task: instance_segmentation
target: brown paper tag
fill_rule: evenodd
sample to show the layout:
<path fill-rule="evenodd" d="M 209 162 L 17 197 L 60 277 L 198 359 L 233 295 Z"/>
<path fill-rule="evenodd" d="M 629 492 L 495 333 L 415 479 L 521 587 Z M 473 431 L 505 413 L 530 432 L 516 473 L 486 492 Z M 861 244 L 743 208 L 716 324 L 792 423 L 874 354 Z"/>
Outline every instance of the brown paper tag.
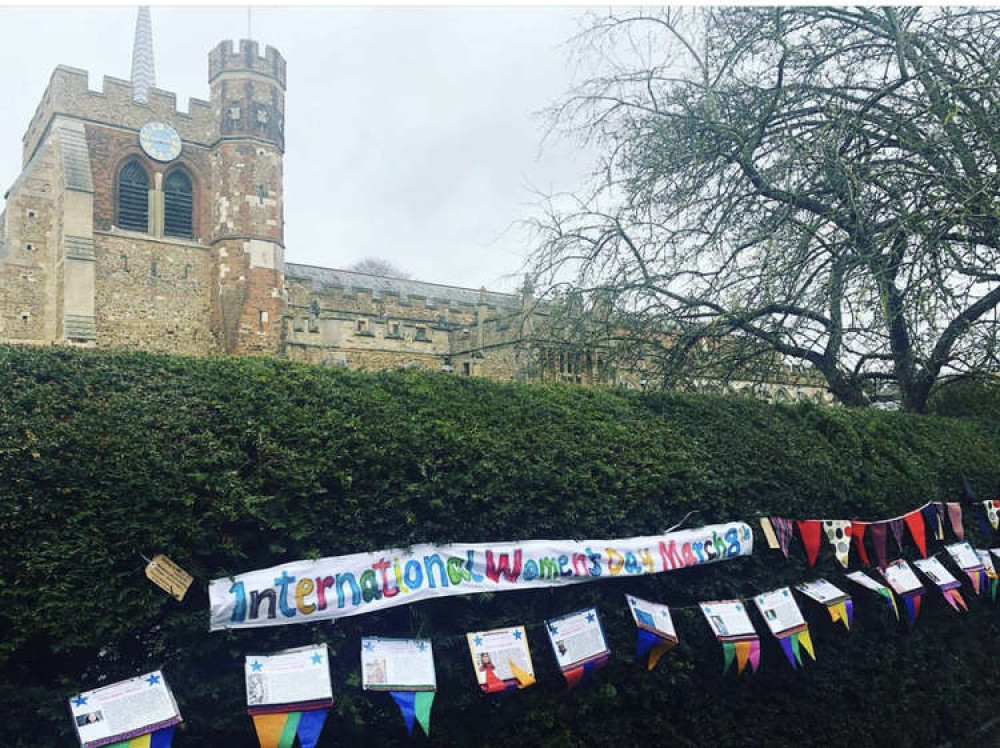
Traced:
<path fill-rule="evenodd" d="M 186 593 L 193 580 L 191 576 L 163 554 L 157 554 L 148 564 L 145 568 L 146 577 L 179 601 L 183 600 Z"/>

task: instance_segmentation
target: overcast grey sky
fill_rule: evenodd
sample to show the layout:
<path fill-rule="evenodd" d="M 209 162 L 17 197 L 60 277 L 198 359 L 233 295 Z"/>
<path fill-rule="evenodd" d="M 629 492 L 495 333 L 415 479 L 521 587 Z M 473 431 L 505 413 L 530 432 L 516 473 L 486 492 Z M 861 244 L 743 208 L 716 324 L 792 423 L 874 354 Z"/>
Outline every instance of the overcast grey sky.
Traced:
<path fill-rule="evenodd" d="M 511 288 L 528 246 L 527 236 L 516 224 L 531 213 L 532 190 L 572 189 L 588 172 L 591 160 L 569 143 L 542 143 L 544 123 L 535 113 L 554 102 L 572 84 L 566 41 L 577 31 L 581 8 L 400 7 L 254 7 L 252 11 L 253 38 L 278 48 L 288 62 L 285 173 L 286 260 L 341 268 L 368 256 L 384 257 L 422 280 L 473 287 Z M 57 8 L 0 7 L 0 65 L 6 85 L 0 124 L 0 194 L 10 187 L 20 170 L 21 138 L 56 64 L 88 69 L 91 89 L 100 89 L 103 75 L 129 79 L 135 7 Z M 152 7 L 157 87 L 177 93 L 179 107 L 186 110 L 188 97 L 208 99 L 207 53 L 220 40 L 247 37 L 247 7 Z"/>

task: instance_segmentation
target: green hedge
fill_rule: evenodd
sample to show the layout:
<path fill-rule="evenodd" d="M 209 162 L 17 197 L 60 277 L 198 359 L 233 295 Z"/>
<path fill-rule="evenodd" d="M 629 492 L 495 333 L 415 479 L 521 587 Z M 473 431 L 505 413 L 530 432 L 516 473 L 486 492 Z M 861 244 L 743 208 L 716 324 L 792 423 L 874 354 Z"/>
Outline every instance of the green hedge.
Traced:
<path fill-rule="evenodd" d="M 823 575 L 843 580 L 825 547 L 817 570 L 807 570 L 798 546 L 789 562 L 759 541 L 754 557 L 661 575 L 545 590 L 435 600 L 339 621 L 253 631 L 208 633 L 206 580 L 298 559 L 428 542 L 621 537 L 659 532 L 693 510 L 693 525 L 758 516 L 881 518 L 902 513 L 929 500 L 958 499 L 963 474 L 984 498 L 1000 488 L 1000 435 L 972 421 L 681 395 L 647 395 L 566 387 L 529 387 L 414 372 L 366 375 L 260 359 L 203 359 L 0 347 L 0 496 L 4 505 L 0 525 L 0 746 L 75 746 L 65 699 L 80 690 L 162 666 L 186 718 L 175 739 L 177 748 L 256 745 L 244 705 L 243 654 L 325 641 L 331 648 L 336 703 L 319 745 L 563 746 L 716 745 L 935 745 L 967 736 L 994 715 L 992 685 L 1000 680 L 999 605 L 973 598 L 969 614 L 955 614 L 933 590 L 913 631 L 887 619 L 882 602 L 854 586 L 857 620 L 850 633 L 807 606 L 819 660 L 794 673 L 761 622 L 764 664 L 758 675 L 722 675 L 722 652 L 694 607 L 698 600 L 743 596 Z M 434 639 L 439 685 L 430 738 L 408 738 L 391 698 L 359 689 L 359 638 L 364 635 L 426 635 Z M 467 630 L 526 622 L 540 684 L 522 693 L 490 698 L 478 692 L 463 635 Z M 613 653 L 611 662 L 587 688 L 567 694 L 539 622 L 587 605 L 599 606 Z M 622 598 L 626 592 L 674 604 L 681 643 L 650 673 L 633 660 L 635 630 Z M 199 580 L 181 604 L 144 579 L 142 554 L 166 553 Z"/>

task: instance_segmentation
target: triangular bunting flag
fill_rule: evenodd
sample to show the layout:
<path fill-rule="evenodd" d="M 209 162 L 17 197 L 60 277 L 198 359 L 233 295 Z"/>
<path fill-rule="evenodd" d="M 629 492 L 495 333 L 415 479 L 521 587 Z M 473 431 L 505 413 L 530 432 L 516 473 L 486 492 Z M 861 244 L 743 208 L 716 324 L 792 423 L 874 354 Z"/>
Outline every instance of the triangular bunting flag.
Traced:
<path fill-rule="evenodd" d="M 810 633 L 809 633 L 808 629 L 804 629 L 796 635 L 798 639 L 798 643 L 804 648 L 814 662 L 816 658 Z"/>
<path fill-rule="evenodd" d="M 956 537 L 960 540 L 964 540 L 964 529 L 962 519 L 962 509 L 961 504 L 954 502 L 948 502 L 946 506 L 952 530 Z"/>
<path fill-rule="evenodd" d="M 904 519 L 905 523 L 909 530 L 923 558 L 927 557 L 925 533 L 925 526 L 923 514 L 917 510 L 905 515 Z"/>
<path fill-rule="evenodd" d="M 495 675 L 495 668 L 489 666 L 485 671 L 485 677 L 486 681 L 485 686 L 486 693 L 496 693 L 506 691 L 506 684 L 499 678 Z"/>
<path fill-rule="evenodd" d="M 877 591 L 884 597 L 885 597 L 891 610 L 894 614 L 897 621 L 899 620 L 899 613 L 895 598 L 891 591 L 887 587 Z"/>
<path fill-rule="evenodd" d="M 300 748 L 314 748 L 324 725 L 329 709 L 320 709 L 302 712 L 298 725 L 297 734 L 300 746 Z"/>
<path fill-rule="evenodd" d="M 659 644 L 654 646 L 650 652 L 647 665 L 647 670 L 652 670 L 658 662 L 660 658 L 674 647 L 678 642 L 668 640 L 664 640 Z"/>
<path fill-rule="evenodd" d="M 950 588 L 952 589 L 942 590 L 945 598 L 954 610 L 958 610 L 959 606 L 966 611 L 968 611 L 967 605 L 961 595 L 958 588 Z"/>
<path fill-rule="evenodd" d="M 806 553 L 808 562 L 810 566 L 814 566 L 817 559 L 821 529 L 821 522 L 818 520 L 796 520 L 803 546 Z"/>
<path fill-rule="evenodd" d="M 150 748 L 170 748 L 176 725 L 170 726 L 156 731 L 151 735 Z M 313 747 L 303 745 L 302 748 L 311 748 Z"/>
<path fill-rule="evenodd" d="M 131 739 L 128 742 L 129 748 L 150 748 L 151 734 L 148 733 Z"/>
<path fill-rule="evenodd" d="M 422 691 L 416 692 L 414 708 L 416 719 L 422 728 L 425 734 L 429 737 L 430 729 L 430 715 L 431 709 L 435 695 L 435 691 Z"/>
<path fill-rule="evenodd" d="M 879 568 L 885 568 L 887 564 L 886 546 L 887 526 L 884 522 L 870 524 L 870 531 Z"/>
<path fill-rule="evenodd" d="M 738 674 L 741 674 L 748 663 L 751 646 L 751 641 L 739 641 L 734 643 L 734 647 L 738 666 Z"/>
<path fill-rule="evenodd" d="M 793 649 L 792 637 L 785 637 L 778 640 L 789 662 L 793 669 L 796 669 L 797 665 L 797 659 Z"/>
<path fill-rule="evenodd" d="M 656 645 L 663 642 L 663 637 L 658 636 L 654 633 L 646 629 L 641 628 L 637 629 L 638 635 L 636 650 L 636 659 L 640 658 L 652 649 Z"/>
<path fill-rule="evenodd" d="M 786 639 L 790 640 L 793 653 L 797 663 L 801 666 L 802 663 L 800 649 L 800 642 L 798 636 L 793 634 L 793 635 L 786 637 Z"/>
<path fill-rule="evenodd" d="M 850 544 L 851 544 L 852 524 L 850 521 L 838 520 L 823 520 L 823 528 L 827 538 L 833 547 L 834 553 L 838 561 L 844 568 L 848 567 Z"/>
<path fill-rule="evenodd" d="M 851 526 L 852 534 L 852 540 L 862 562 L 867 566 L 871 565 L 864 542 L 864 537 L 869 523 L 854 521 Z"/>
<path fill-rule="evenodd" d="M 265 714 L 255 715 L 252 717 L 260 746 L 260 748 L 277 748 L 288 717 L 288 713 L 277 713 L 275 714 Z"/>
<path fill-rule="evenodd" d="M 726 673 L 731 665 L 735 657 L 735 647 L 733 643 L 729 642 L 723 642 L 722 644 L 724 655 L 724 673 Z"/>
<path fill-rule="evenodd" d="M 943 527 L 941 520 L 941 514 L 939 513 L 940 503 L 934 502 L 924 507 L 921 511 L 927 531 L 937 540 L 944 540 Z"/>
<path fill-rule="evenodd" d="M 511 671 L 518 683 L 518 688 L 523 689 L 535 684 L 536 680 L 533 675 L 525 671 L 516 664 L 513 660 L 509 660 L 508 665 Z"/>
<path fill-rule="evenodd" d="M 901 553 L 904 552 L 903 542 L 904 522 L 903 518 L 899 518 L 888 521 L 888 523 Z"/>
<path fill-rule="evenodd" d="M 794 525 L 792 520 L 778 517 L 771 517 L 770 522 L 778 540 L 779 546 L 787 559 L 791 542 L 794 532 Z"/>
<path fill-rule="evenodd" d="M 904 596 L 904 602 L 910 624 L 914 625 L 917 617 L 919 613 L 922 596 L 918 594 Z"/>
<path fill-rule="evenodd" d="M 415 700 L 416 692 L 410 691 L 391 691 L 390 693 L 397 704 L 401 712 L 406 724 L 408 734 L 412 734 L 413 727 L 415 716 Z"/>
<path fill-rule="evenodd" d="M 759 521 L 767 543 L 769 548 L 774 549 L 779 549 L 780 546 L 770 519 L 766 517 L 760 517 Z"/>
<path fill-rule="evenodd" d="M 971 569 L 965 571 L 969 577 L 976 595 L 980 595 L 986 575 L 986 570 Z"/>
<path fill-rule="evenodd" d="M 829 606 L 828 609 L 830 613 L 832 621 L 835 622 L 842 621 L 846 627 L 849 631 L 851 622 L 851 617 L 848 612 L 848 606 L 852 604 L 852 600 L 848 599 Z"/>
<path fill-rule="evenodd" d="M 572 690 L 581 683 L 584 675 L 584 667 L 576 667 L 564 671 L 564 676 L 568 686 L 568 690 Z"/>
<path fill-rule="evenodd" d="M 278 742 L 278 748 L 292 748 L 297 732 L 299 723 L 301 716 L 301 712 L 296 711 L 287 713 L 287 719 Z"/>
<path fill-rule="evenodd" d="M 751 640 L 749 659 L 753 672 L 757 672 L 760 660 L 760 644 L 759 639 L 755 639 Z"/>

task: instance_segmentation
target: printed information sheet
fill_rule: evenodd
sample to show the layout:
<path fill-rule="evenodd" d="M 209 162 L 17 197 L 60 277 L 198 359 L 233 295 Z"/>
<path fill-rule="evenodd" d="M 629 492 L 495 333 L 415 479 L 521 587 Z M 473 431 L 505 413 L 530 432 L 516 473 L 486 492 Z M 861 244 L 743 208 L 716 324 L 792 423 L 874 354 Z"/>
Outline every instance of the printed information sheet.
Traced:
<path fill-rule="evenodd" d="M 70 699 L 70 708 L 80 742 L 85 746 L 96 744 L 101 745 L 116 742 L 115 738 L 142 734 L 182 721 L 175 700 L 160 671 L 153 672 L 94 690 L 84 692 Z"/>
<path fill-rule="evenodd" d="M 910 566 L 905 560 L 900 559 L 887 566 L 887 567 L 881 571 L 887 582 L 894 592 L 899 595 L 903 595 L 918 591 L 924 588 Z"/>
<path fill-rule="evenodd" d="M 363 688 L 369 690 L 393 690 L 432 691 L 436 690 L 436 677 L 431 644 L 431 640 L 417 639 L 363 638 L 361 652 Z"/>
<path fill-rule="evenodd" d="M 789 588 L 785 587 L 780 589 L 762 594 L 755 597 L 755 603 L 766 622 L 771 632 L 777 636 L 795 628 L 803 626 L 805 622 Z"/>
<path fill-rule="evenodd" d="M 917 568 L 935 584 L 940 587 L 949 586 L 960 586 L 959 582 L 937 558 L 931 557 L 925 559 L 918 559 L 913 562 Z"/>
<path fill-rule="evenodd" d="M 603 630 L 596 609 L 590 608 L 559 618 L 546 620 L 546 628 L 559 666 L 564 670 L 609 653 Z"/>
<path fill-rule="evenodd" d="M 280 651 L 266 656 L 247 656 L 245 662 L 247 706 L 258 706 L 293 703 L 323 699 L 332 699 L 332 691 L 327 646 L 324 644 Z"/>
<path fill-rule="evenodd" d="M 845 574 L 847 578 L 857 583 L 870 590 L 877 592 L 884 590 L 888 591 L 884 585 L 861 571 L 855 571 Z"/>
<path fill-rule="evenodd" d="M 655 603 L 634 597 L 630 595 L 625 595 L 634 619 L 637 626 L 658 634 L 669 640 L 677 642 L 678 638 L 668 606 Z"/>
<path fill-rule="evenodd" d="M 702 611 L 717 637 L 724 639 L 752 636 L 756 636 L 756 632 L 742 602 L 735 600 L 731 601 L 716 601 L 699 603 Z"/>
<path fill-rule="evenodd" d="M 487 682 L 487 674 L 490 670 L 500 680 L 507 681 L 517 679 L 511 667 L 512 664 L 533 678 L 534 673 L 525 630 L 522 626 L 467 633 L 468 643 L 478 683 L 483 687 Z"/>
<path fill-rule="evenodd" d="M 977 553 L 968 542 L 960 542 L 944 546 L 952 558 L 959 567 L 964 570 L 976 569 L 982 565 L 981 559 Z"/>
<path fill-rule="evenodd" d="M 797 590 L 814 600 L 823 604 L 830 604 L 846 599 L 848 595 L 831 583 L 826 580 L 821 578 L 814 581 L 800 584 L 796 586 Z"/>

